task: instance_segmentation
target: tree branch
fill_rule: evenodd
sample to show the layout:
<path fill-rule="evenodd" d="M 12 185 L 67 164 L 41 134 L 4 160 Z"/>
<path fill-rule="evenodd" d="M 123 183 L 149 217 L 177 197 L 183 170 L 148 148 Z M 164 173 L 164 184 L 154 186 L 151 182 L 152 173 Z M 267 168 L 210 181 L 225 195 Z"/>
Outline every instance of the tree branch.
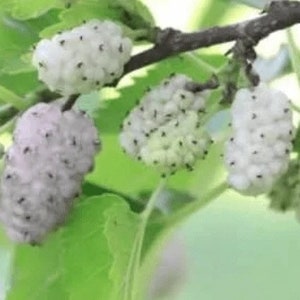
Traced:
<path fill-rule="evenodd" d="M 291 26 L 300 22 L 300 3 L 295 1 L 280 1 L 271 3 L 267 11 L 261 16 L 252 20 L 238 23 L 222 27 L 217 26 L 192 33 L 185 33 L 169 28 L 162 30 L 157 28 L 157 36 L 155 45 L 150 49 L 133 56 L 125 66 L 124 75 L 132 71 L 175 55 L 181 53 L 232 41 L 243 40 L 250 45 L 254 46 L 262 39 L 274 32 Z"/>
<path fill-rule="evenodd" d="M 271 3 L 267 11 L 264 11 L 264 14 L 254 19 L 222 27 L 216 26 L 192 33 L 186 33 L 170 28 L 162 29 L 158 28 L 154 28 L 151 39 L 154 39 L 154 46 L 147 50 L 133 56 L 125 66 L 122 76 L 135 70 L 160 61 L 167 58 L 181 53 L 228 42 L 236 41 L 236 47 L 240 44 L 249 49 L 254 46 L 262 39 L 266 37 L 270 34 L 276 31 L 287 28 L 295 24 L 300 23 L 300 2 L 292 1 L 280 1 Z M 49 102 L 60 96 L 47 90 L 42 90 L 37 93 L 38 101 Z M 63 106 L 62 111 L 70 109 L 74 104 L 79 95 L 71 95 Z M 194 85 L 191 89 L 213 88 L 217 87 L 218 83 L 211 81 L 202 85 Z M 108 85 L 111 86 L 116 86 L 120 78 Z M 231 51 L 237 50 L 234 46 Z M 209 84 L 207 88 L 205 84 Z"/>

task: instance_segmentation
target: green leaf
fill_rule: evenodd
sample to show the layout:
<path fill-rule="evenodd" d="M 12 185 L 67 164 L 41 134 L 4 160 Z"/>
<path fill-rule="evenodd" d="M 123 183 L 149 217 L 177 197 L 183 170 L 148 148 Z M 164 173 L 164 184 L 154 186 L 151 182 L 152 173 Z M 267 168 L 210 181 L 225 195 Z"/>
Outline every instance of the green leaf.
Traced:
<path fill-rule="evenodd" d="M 297 76 L 299 86 L 300 84 L 300 52 L 295 42 L 294 36 L 292 30 L 293 29 L 288 29 L 287 32 L 288 41 L 288 45 L 291 61 L 293 69 Z"/>
<path fill-rule="evenodd" d="M 1 37 L 0 42 L 0 74 L 14 74 L 27 72 L 31 72 L 34 70 L 31 64 L 30 54 L 32 46 L 37 42 L 39 38 L 38 35 L 39 31 L 48 26 L 57 20 L 56 13 L 50 12 L 37 19 L 26 21 L 19 21 L 6 15 L 0 12 L 0 33 Z"/>
<path fill-rule="evenodd" d="M 72 215 L 67 227 L 63 232 L 64 246 L 63 258 L 64 264 L 64 278 L 66 286 L 72 300 L 91 299 L 95 298 L 117 300 L 116 296 L 121 289 L 126 272 L 127 263 L 131 252 L 132 242 L 138 222 L 137 215 L 132 212 L 127 204 L 121 197 L 111 194 L 103 194 L 105 195 L 94 197 L 90 197 L 80 204 Z"/>
<path fill-rule="evenodd" d="M 159 175 L 155 173 L 152 169 L 146 168 L 143 164 L 132 159 L 123 153 L 118 142 L 118 137 L 114 135 L 101 134 L 101 139 L 104 146 L 103 149 L 96 159 L 94 172 L 87 177 L 89 181 L 96 184 L 100 184 L 106 188 L 124 193 L 134 197 L 138 195 L 140 189 L 152 189 Z"/>
<path fill-rule="evenodd" d="M 195 28 L 205 28 L 216 25 L 216 19 L 219 25 L 222 21 L 222 19 L 232 8 L 232 6 L 237 5 L 228 0 L 221 0 L 217 1 L 213 0 L 209 0 L 204 2 L 199 2 L 198 9 L 195 9 L 195 15 L 193 23 L 194 23 Z"/>
<path fill-rule="evenodd" d="M 0 299 L 6 299 L 6 294 L 10 287 L 11 281 L 11 267 L 14 250 L 14 248 L 8 240 L 2 228 L 0 228 Z"/>
<path fill-rule="evenodd" d="M 95 19 L 110 19 L 120 23 L 123 26 L 128 26 L 132 28 L 137 29 L 148 27 L 154 23 L 153 19 L 148 9 L 140 1 L 106 0 L 88 0 L 90 1 L 79 0 L 72 5 L 69 9 L 62 10 L 59 16 L 60 22 L 54 23 L 43 30 L 40 34 L 41 37 L 49 37 L 55 34 L 59 31 L 62 31 L 80 25 L 84 20 Z"/>
<path fill-rule="evenodd" d="M 12 283 L 8 298 L 9 300 L 68 299 L 72 300 L 93 299 L 117 300 L 111 295 L 118 290 L 113 287 L 120 286 L 125 275 L 127 262 L 130 254 L 131 244 L 137 223 L 137 217 L 121 197 L 111 194 L 102 195 L 83 199 L 74 209 L 65 227 L 50 236 L 42 247 L 16 246 L 15 251 Z"/>
<path fill-rule="evenodd" d="M 7 123 L 8 123 L 20 112 L 9 104 L 5 104 L 0 106 L 0 133 L 1 131 L 1 127 L 3 130 L 3 126 L 6 127 Z M 2 164 L 2 161 L 1 160 L 0 165 Z"/>
<path fill-rule="evenodd" d="M 8 13 L 10 15 L 14 18 L 20 20 L 25 20 L 37 18 L 47 13 L 52 9 L 57 8 L 62 8 L 66 5 L 64 0 L 12 0 L 8 1 L 4 0 L 0 0 L 0 11 Z"/>
<path fill-rule="evenodd" d="M 14 107 L 20 110 L 25 109 L 27 105 L 25 101 L 20 97 L 10 90 L 1 85 L 0 86 L 0 100 L 8 104 L 10 104 Z"/>
<path fill-rule="evenodd" d="M 13 5 L 12 1 L 0 0 L 0 11 L 6 12 L 11 10 L 12 8 L 12 3 Z"/>
<path fill-rule="evenodd" d="M 297 152 L 299 155 L 300 153 L 300 132 L 299 128 L 298 128 L 295 136 L 293 146 L 293 150 Z"/>
<path fill-rule="evenodd" d="M 100 0 L 102 1 L 94 0 L 85 1 L 81 0 L 72 5 L 69 9 L 63 10 L 59 15 L 60 22 L 51 25 L 43 30 L 40 34 L 41 37 L 49 37 L 55 34 L 59 31 L 62 31 L 80 25 L 84 20 L 95 19 L 110 19 L 119 20 L 119 12 L 113 9 L 109 5 L 110 1 L 106 0 Z"/>
<path fill-rule="evenodd" d="M 32 45 L 36 39 L 35 38 L 36 36 L 33 31 L 23 24 L 2 16 L 0 23 L 0 37 L 1 35 L 0 43 L 0 72 L 12 73 L 18 70 L 19 71 L 25 72 L 32 69 L 28 64 L 22 60 L 22 55 L 26 53 Z"/>
<path fill-rule="evenodd" d="M 106 223 L 105 210 L 123 199 L 116 196 L 107 194 L 107 195 L 91 197 L 82 201 L 76 208 L 72 214 L 68 223 L 62 234 L 64 249 L 63 253 L 64 271 L 64 282 L 72 300 L 93 299 L 97 296 L 103 299 L 109 299 L 112 287 L 112 283 L 109 277 L 109 273 L 113 262 L 113 258 L 107 244 L 105 235 L 103 231 Z"/>
<path fill-rule="evenodd" d="M 185 191 L 180 191 L 173 188 L 164 188 L 158 196 L 156 203 L 156 207 L 165 214 L 170 214 L 175 211 L 180 209 L 182 207 L 195 200 L 195 197 L 191 195 L 191 194 Z M 143 201 L 147 202 L 152 193 L 153 192 L 147 191 L 142 191 L 140 194 L 140 198 L 144 200 Z"/>
<path fill-rule="evenodd" d="M 132 246 L 134 242 L 140 220 L 137 215 L 130 211 L 129 206 L 124 202 L 115 205 L 106 211 L 107 222 L 104 231 L 108 241 L 109 246 L 114 258 L 114 262 L 110 274 L 110 276 L 113 282 L 113 289 L 112 299 L 122 299 L 122 295 L 124 295 L 124 289 L 129 276 L 128 271 L 129 262 L 131 257 Z"/>
<path fill-rule="evenodd" d="M 156 183 L 160 175 L 153 169 L 144 165 L 144 164 L 129 157 L 129 156 L 122 152 L 120 145 L 118 141 L 118 136 L 111 134 L 102 134 L 101 139 L 104 146 L 103 149 L 96 159 L 95 168 L 94 172 L 90 174 L 87 178 L 90 182 L 99 185 L 99 184 L 107 189 L 127 194 L 132 197 L 137 198 L 140 192 L 146 190 L 152 190 Z M 198 172 L 202 172 L 201 163 L 203 162 L 199 160 L 199 164 L 193 173 L 183 170 L 172 176 L 169 182 L 169 186 L 177 188 L 181 190 L 188 188 L 192 179 Z"/>
<path fill-rule="evenodd" d="M 25 72 L 27 73 L 8 74 L 4 74 L 0 75 L 0 79 L 1 85 L 2 85 L 20 95 L 25 95 L 35 90 L 40 84 L 37 78 L 37 76 L 35 72 Z M 17 82 L 18 84 L 15 83 Z"/>
<path fill-rule="evenodd" d="M 266 7 L 270 2 L 271 1 L 265 0 L 233 0 L 236 2 L 244 4 L 255 8 L 262 9 Z"/>
<path fill-rule="evenodd" d="M 96 91 L 89 94 L 84 94 L 79 97 L 75 104 L 75 108 L 76 107 L 80 110 L 82 110 L 86 112 L 91 118 L 96 117 L 96 115 L 98 111 L 101 106 L 100 105 L 99 92 Z"/>
<path fill-rule="evenodd" d="M 7 298 L 9 300 L 14 300 L 29 299 L 33 300 L 48 299 L 66 299 L 68 298 L 65 290 L 61 282 L 61 277 L 62 273 L 61 266 L 61 253 L 62 249 L 60 241 L 60 235 L 56 234 L 49 239 L 42 247 L 20 246 L 16 246 L 14 257 L 14 264 L 12 277 L 11 288 Z"/>
<path fill-rule="evenodd" d="M 30 19 L 32 18 L 36 18 L 44 14 L 50 10 L 50 9 L 57 8 L 64 8 L 63 1 L 59 0 L 11 0 L 12 10 L 12 16 L 17 19 L 22 20 Z"/>
<path fill-rule="evenodd" d="M 145 4 L 138 0 L 112 0 L 111 2 L 112 6 L 115 6 L 123 9 L 126 13 L 124 13 L 124 18 L 123 22 L 127 25 L 134 29 L 149 28 L 155 25 L 155 22 L 153 17 L 150 11 Z"/>
<path fill-rule="evenodd" d="M 83 185 L 82 190 L 83 194 L 88 197 L 104 194 L 108 193 L 117 195 L 121 197 L 127 202 L 130 207 L 130 209 L 134 212 L 138 213 L 142 211 L 145 205 L 146 204 L 142 202 L 137 199 L 130 197 L 127 195 L 114 190 L 111 190 L 103 187 L 86 181 Z"/>

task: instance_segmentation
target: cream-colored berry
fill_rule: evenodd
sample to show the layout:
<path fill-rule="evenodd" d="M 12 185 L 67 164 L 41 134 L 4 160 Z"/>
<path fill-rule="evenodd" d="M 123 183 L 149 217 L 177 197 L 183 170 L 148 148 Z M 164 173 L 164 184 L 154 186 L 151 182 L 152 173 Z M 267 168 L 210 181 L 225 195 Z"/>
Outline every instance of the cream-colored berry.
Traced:
<path fill-rule="evenodd" d="M 23 114 L 18 121 L 14 133 L 14 142 L 7 152 L 0 186 L 1 194 L 0 209 L 1 213 L 0 218 L 8 235 L 13 241 L 21 243 L 40 243 L 44 240 L 48 233 L 54 230 L 64 222 L 74 202 L 74 198 L 78 196 L 81 190 L 81 185 L 84 175 L 92 169 L 95 155 L 99 149 L 98 133 L 91 120 L 85 115 L 74 110 L 63 112 L 57 103 L 51 104 L 40 103 L 32 107 Z"/>
<path fill-rule="evenodd" d="M 124 65 L 130 58 L 132 46 L 132 41 L 128 38 L 123 36 L 120 26 L 110 21 L 92 20 L 71 30 L 56 35 L 50 39 L 43 39 L 37 45 L 33 53 L 32 62 L 37 69 L 39 78 L 42 81 L 48 86 L 50 90 L 56 91 L 63 95 L 87 93 L 100 88 L 104 85 L 112 82 L 122 74 Z"/>
<path fill-rule="evenodd" d="M 128 117 L 124 120 L 120 137 L 120 142 L 125 152 L 134 157 L 141 160 L 147 165 L 154 167 L 162 174 L 167 175 L 177 171 L 182 168 L 186 168 L 191 169 L 197 159 L 205 156 L 210 142 L 210 138 L 205 130 L 202 122 L 205 110 L 205 104 L 207 96 L 205 92 L 198 92 L 194 93 L 186 89 L 186 85 L 193 80 L 183 75 L 177 75 L 165 81 L 160 85 L 147 92 L 136 107 L 131 112 Z"/>
<path fill-rule="evenodd" d="M 276 90 L 269 88 L 266 84 L 262 83 L 260 85 L 251 89 L 242 89 L 237 92 L 231 108 L 232 124 L 233 135 L 226 144 L 224 157 L 226 167 L 229 173 L 228 180 L 231 186 L 242 194 L 251 195 L 256 195 L 268 192 L 272 187 L 275 181 L 287 170 L 289 158 L 289 154 L 292 148 L 292 141 L 294 133 L 290 103 L 285 94 Z"/>

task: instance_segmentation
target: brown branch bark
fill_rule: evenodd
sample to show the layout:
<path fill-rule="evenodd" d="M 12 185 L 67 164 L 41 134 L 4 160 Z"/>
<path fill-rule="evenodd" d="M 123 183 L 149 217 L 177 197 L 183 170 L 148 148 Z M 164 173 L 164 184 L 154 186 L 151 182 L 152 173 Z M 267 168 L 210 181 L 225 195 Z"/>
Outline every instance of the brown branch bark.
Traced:
<path fill-rule="evenodd" d="M 262 39 L 266 37 L 270 34 L 276 31 L 287 28 L 295 24 L 300 23 L 300 2 L 279 1 L 271 3 L 267 11 L 261 16 L 251 20 L 222 27 L 217 26 L 192 33 L 185 33 L 169 28 L 162 30 L 157 28 L 157 37 L 155 45 L 150 49 L 133 56 L 125 66 L 124 75 L 132 71 L 167 58 L 181 53 L 198 49 L 232 41 L 243 40 L 254 46 Z"/>

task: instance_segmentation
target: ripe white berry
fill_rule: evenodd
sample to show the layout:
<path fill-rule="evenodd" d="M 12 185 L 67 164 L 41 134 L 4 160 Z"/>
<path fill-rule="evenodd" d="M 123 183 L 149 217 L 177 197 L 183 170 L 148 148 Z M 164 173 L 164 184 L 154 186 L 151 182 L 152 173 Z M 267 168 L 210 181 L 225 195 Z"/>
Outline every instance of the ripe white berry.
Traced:
<path fill-rule="evenodd" d="M 71 30 L 55 35 L 51 40 L 47 39 L 41 40 L 37 45 L 33 53 L 32 62 L 38 71 L 39 79 L 46 83 L 50 90 L 58 92 L 63 95 L 67 95 L 85 93 L 98 89 L 105 84 L 113 82 L 115 79 L 120 77 L 123 72 L 124 64 L 129 60 L 132 47 L 132 42 L 129 38 L 123 37 L 121 28 L 116 24 L 110 21 L 92 20 L 84 24 Z"/>
<path fill-rule="evenodd" d="M 1 180 L 1 187 L 0 218 L 9 237 L 16 242 L 36 244 L 42 242 L 46 235 L 64 222 L 74 202 L 74 198 L 78 196 L 81 190 L 81 185 L 84 175 L 93 168 L 95 154 L 99 149 L 98 133 L 91 120 L 85 115 L 74 110 L 63 112 L 58 104 L 47 104 L 41 103 L 32 107 L 23 114 L 18 121 L 13 136 L 14 142 L 6 154 L 4 169 Z"/>
<path fill-rule="evenodd" d="M 289 158 L 289 154 L 292 148 L 292 141 L 294 133 L 292 122 L 292 115 L 288 98 L 282 92 L 272 89 L 261 83 L 260 85 L 251 89 L 242 89 L 237 92 L 231 108 L 233 136 L 227 141 L 225 149 L 225 163 L 229 173 L 228 180 L 231 186 L 242 194 L 251 195 L 256 195 L 267 192 L 270 190 L 276 180 L 287 170 Z"/>
<path fill-rule="evenodd" d="M 133 157 L 143 161 L 147 165 L 152 166 L 159 170 L 164 176 L 172 173 L 183 167 L 191 169 L 197 159 L 206 155 L 210 139 L 204 128 L 202 121 L 203 115 L 205 111 L 205 101 L 206 95 L 203 91 L 194 93 L 187 90 L 186 85 L 193 80 L 183 75 L 176 75 L 165 81 L 160 85 L 145 94 L 140 102 L 130 113 L 128 117 L 124 120 L 120 137 L 120 142 L 125 152 Z"/>

